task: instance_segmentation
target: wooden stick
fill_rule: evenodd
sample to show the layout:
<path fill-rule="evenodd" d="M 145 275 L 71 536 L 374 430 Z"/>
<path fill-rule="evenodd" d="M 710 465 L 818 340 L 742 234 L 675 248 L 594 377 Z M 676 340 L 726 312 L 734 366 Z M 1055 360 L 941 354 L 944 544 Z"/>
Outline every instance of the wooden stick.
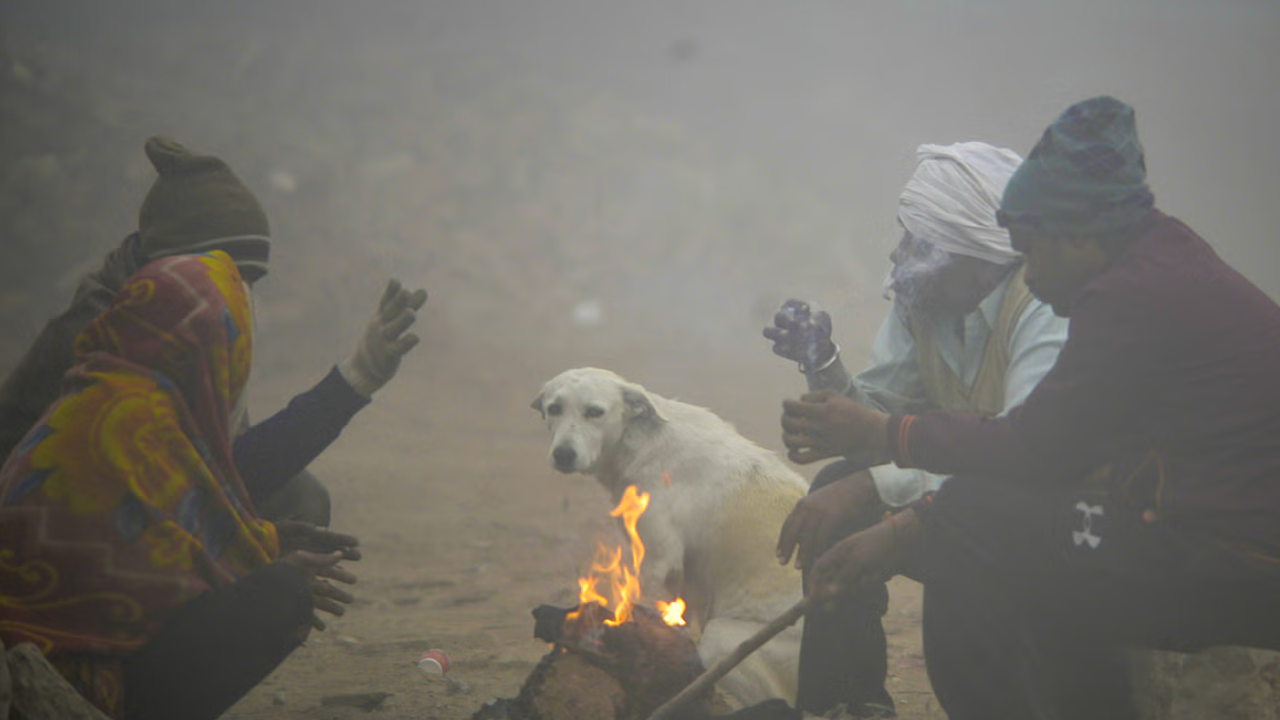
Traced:
<path fill-rule="evenodd" d="M 743 642 L 728 655 L 720 660 L 676 695 L 659 707 L 649 716 L 647 720 L 668 720 L 674 713 L 731 671 L 748 656 L 785 629 L 795 624 L 805 613 L 809 606 L 809 599 L 805 598 L 791 607 Z"/>

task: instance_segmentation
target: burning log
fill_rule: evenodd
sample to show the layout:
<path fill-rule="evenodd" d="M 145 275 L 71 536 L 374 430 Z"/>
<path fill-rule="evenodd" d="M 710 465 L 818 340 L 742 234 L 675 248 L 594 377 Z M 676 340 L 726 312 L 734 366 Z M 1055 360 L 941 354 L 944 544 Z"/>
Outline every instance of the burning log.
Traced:
<path fill-rule="evenodd" d="M 567 609 L 544 605 L 534 610 L 535 636 L 554 646 L 527 678 L 517 698 L 485 705 L 471 720 L 642 720 L 704 672 L 695 643 L 682 631 L 684 602 L 678 598 L 670 603 L 658 603 L 657 610 L 641 604 L 640 570 L 646 549 L 636 530 L 637 521 L 648 506 L 649 495 L 629 486 L 611 516 L 622 518 L 631 552 L 625 560 L 623 550 L 600 544 L 589 575 L 579 579 L 579 607 Z M 714 691 L 709 687 L 704 691 L 690 691 L 675 718 L 691 720 L 708 717 Z"/>
<path fill-rule="evenodd" d="M 554 645 L 526 680 L 517 698 L 486 705 L 471 720 L 642 720 L 704 672 L 695 645 L 684 632 L 667 624 L 657 610 L 644 606 L 633 606 L 628 621 L 613 625 L 613 613 L 600 604 L 588 603 L 572 610 L 543 605 L 535 610 L 535 636 Z M 708 718 L 712 694 L 709 690 L 689 705 L 681 718 Z"/>

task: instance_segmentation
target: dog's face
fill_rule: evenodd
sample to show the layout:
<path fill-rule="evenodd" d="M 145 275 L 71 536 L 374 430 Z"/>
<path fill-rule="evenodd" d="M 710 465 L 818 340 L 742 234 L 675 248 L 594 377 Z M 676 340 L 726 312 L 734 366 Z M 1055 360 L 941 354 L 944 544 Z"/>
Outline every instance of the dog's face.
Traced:
<path fill-rule="evenodd" d="M 563 473 L 578 472 L 593 474 L 602 458 L 611 454 L 631 423 L 656 421 L 661 419 L 644 389 L 608 371 L 592 368 L 580 368 L 564 372 L 547 382 L 531 405 L 541 413 L 553 435 L 550 453 L 551 465 Z"/>

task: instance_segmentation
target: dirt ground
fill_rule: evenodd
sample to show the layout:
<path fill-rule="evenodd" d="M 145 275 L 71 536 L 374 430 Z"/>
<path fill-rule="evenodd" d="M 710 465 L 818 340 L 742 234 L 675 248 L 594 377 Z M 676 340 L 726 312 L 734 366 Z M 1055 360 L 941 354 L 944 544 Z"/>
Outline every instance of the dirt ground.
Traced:
<path fill-rule="evenodd" d="M 483 354 L 459 348 L 451 357 L 426 345 L 407 360 L 401 374 L 312 468 L 333 491 L 334 527 L 360 536 L 365 558 L 352 567 L 360 575 L 356 602 L 344 617 L 333 620 L 225 717 L 235 719 L 343 719 L 369 716 L 397 720 L 451 720 L 469 718 L 486 700 L 513 696 L 549 646 L 533 637 L 532 608 L 544 603 L 566 606 L 575 603 L 577 578 L 590 559 L 597 538 L 616 541 L 605 493 L 591 478 L 558 474 L 548 463 L 546 429 L 528 404 L 544 380 L 575 363 L 568 348 L 561 358 L 477 361 Z M 721 362 L 672 382 L 683 399 L 710 406 L 763 445 L 777 447 L 776 404 L 800 382 L 788 364 L 772 357 L 762 339 L 758 362 Z M 920 585 L 900 578 L 891 584 L 892 604 L 885 620 L 890 642 L 890 686 L 903 719 L 944 718 L 930 691 L 920 650 Z M 305 376 L 256 379 L 261 408 L 269 409 L 306 381 Z M 413 664 L 422 652 L 433 647 L 449 654 L 453 683 L 420 674 Z M 658 378 L 637 377 L 627 369 L 644 361 L 631 355 L 612 358 L 614 368 L 662 394 L 673 394 Z M 389 693 L 377 712 L 333 704 L 345 695 Z M 590 363 L 608 366 L 612 359 L 601 355 Z"/>
<path fill-rule="evenodd" d="M 533 638 L 532 609 L 543 603 L 570 605 L 597 540 L 614 532 L 604 492 L 589 477 L 560 475 L 548 466 L 546 430 L 527 404 L 546 378 L 582 364 L 609 368 L 662 394 L 710 407 L 763 446 L 779 450 L 779 401 L 803 390 L 795 368 L 771 355 L 758 330 L 788 296 L 816 300 L 832 312 L 849 367 L 859 366 L 886 307 L 878 292 L 896 230 L 891 209 L 917 143 L 970 135 L 1024 150 L 1053 110 L 1100 87 L 1132 92 L 1145 110 L 1144 141 L 1161 159 L 1159 195 L 1235 246 L 1228 254 L 1274 289 L 1267 238 L 1266 200 L 1248 189 L 1274 187 L 1267 155 L 1246 139 L 1261 136 L 1270 112 L 1273 22 L 1232 25 L 1215 4 L 1212 24 L 1182 9 L 1154 24 L 1142 13 L 1109 18 L 1063 3 L 1084 25 L 1037 19 L 1019 33 L 975 15 L 848 7 L 832 18 L 778 3 L 689 14 L 681 3 L 630 3 L 667 9 L 634 16 L 588 2 L 195 3 L 124 0 L 114 3 L 0 2 L 0 293 L 0 375 L 7 372 L 47 318 L 64 308 L 77 279 L 136 225 L 136 211 L 155 175 L 140 152 L 145 137 L 159 132 L 225 158 L 260 198 L 273 224 L 272 271 L 260 289 L 251 408 L 262 418 L 317 380 L 352 346 L 388 274 L 432 292 L 418 328 L 424 339 L 397 377 L 312 467 L 334 498 L 334 526 L 363 540 L 356 603 L 227 714 L 240 719 L 467 719 L 489 699 L 512 696 L 548 647 Z M 920 651 L 920 585 L 898 579 L 891 584 L 889 685 L 904 719 L 944 718 L 931 694 Z M 450 655 L 453 683 L 420 675 L 413 662 L 432 647 Z M 1213 711 L 1168 717 L 1273 718 L 1227 699 Z M 1257 662 L 1258 697 L 1273 697 L 1280 661 Z M 1178 41 L 1147 48 L 1135 64 L 1132 40 L 1156 27 Z M 357 694 L 388 694 L 375 711 L 332 702 Z M 1225 121 L 1231 131 L 1189 144 L 1191 130 Z M 1089 31 L 1060 33 L 1061 48 L 1037 30 L 1050 25 Z M 1230 182 L 1203 182 L 1212 167 L 1231 167 Z M 1188 696 L 1206 696 L 1213 679 L 1189 683 Z M 1082 63 L 1080 37 L 1096 47 Z"/>

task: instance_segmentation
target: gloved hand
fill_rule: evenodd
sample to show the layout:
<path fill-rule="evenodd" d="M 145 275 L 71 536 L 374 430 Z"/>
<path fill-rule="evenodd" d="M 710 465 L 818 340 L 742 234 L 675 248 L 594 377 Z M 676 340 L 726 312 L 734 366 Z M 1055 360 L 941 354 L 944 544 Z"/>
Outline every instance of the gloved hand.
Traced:
<path fill-rule="evenodd" d="M 422 307 L 428 296 L 423 288 L 411 292 L 403 288 L 398 280 L 392 279 L 388 284 L 377 309 L 353 354 L 338 364 L 339 372 L 357 392 L 367 397 L 387 383 L 397 371 L 401 358 L 419 342 L 418 336 L 406 332 L 416 319 L 416 311 Z"/>
<path fill-rule="evenodd" d="M 832 325 L 830 315 L 824 311 L 812 312 L 809 304 L 803 301 L 791 299 L 786 301 L 774 318 L 774 325 L 763 330 L 764 337 L 773 341 L 773 352 L 781 357 L 797 362 L 803 372 L 807 372 L 823 367 L 839 352 L 831 339 Z"/>

